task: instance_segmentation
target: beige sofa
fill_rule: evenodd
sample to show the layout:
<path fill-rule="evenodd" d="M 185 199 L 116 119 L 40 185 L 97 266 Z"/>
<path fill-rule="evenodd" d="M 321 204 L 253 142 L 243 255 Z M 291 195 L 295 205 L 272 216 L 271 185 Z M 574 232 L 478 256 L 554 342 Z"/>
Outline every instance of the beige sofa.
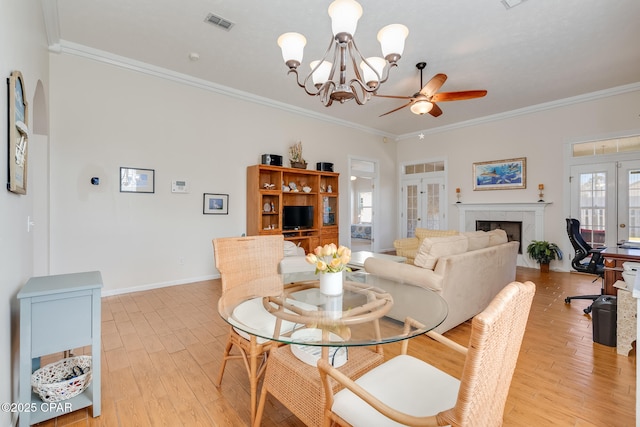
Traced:
<path fill-rule="evenodd" d="M 448 305 L 448 315 L 444 322 L 434 330 L 442 333 L 466 321 L 482 311 L 502 288 L 515 279 L 517 257 L 519 242 L 508 242 L 505 230 L 495 230 L 488 232 L 483 231 L 462 233 L 458 235 L 443 237 L 425 238 L 418 251 L 413 265 L 394 262 L 382 259 L 368 258 L 364 265 L 366 272 L 402 281 L 411 285 L 432 289 L 443 297 Z M 405 319 L 395 319 L 401 321 Z"/>
<path fill-rule="evenodd" d="M 455 235 L 459 234 L 457 230 L 438 230 L 422 228 L 415 228 L 415 237 L 402 238 L 395 240 L 393 244 L 397 255 L 407 258 L 406 263 L 408 264 L 412 264 L 417 252 L 425 238 L 440 237 Z"/>

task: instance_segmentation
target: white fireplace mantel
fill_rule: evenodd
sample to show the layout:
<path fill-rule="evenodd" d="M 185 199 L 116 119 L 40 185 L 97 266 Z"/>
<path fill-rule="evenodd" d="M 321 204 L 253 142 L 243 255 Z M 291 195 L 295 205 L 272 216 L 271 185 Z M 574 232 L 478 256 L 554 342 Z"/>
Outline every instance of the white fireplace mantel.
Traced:
<path fill-rule="evenodd" d="M 552 202 L 529 202 L 521 203 L 515 202 L 513 203 L 457 203 L 453 204 L 459 209 L 459 231 L 476 231 L 475 224 L 476 220 L 513 221 L 518 221 L 522 222 L 521 248 L 526 248 L 532 240 L 544 240 L 544 210 Z M 529 258 L 518 255 L 518 265 L 529 267 L 536 267 Z"/>

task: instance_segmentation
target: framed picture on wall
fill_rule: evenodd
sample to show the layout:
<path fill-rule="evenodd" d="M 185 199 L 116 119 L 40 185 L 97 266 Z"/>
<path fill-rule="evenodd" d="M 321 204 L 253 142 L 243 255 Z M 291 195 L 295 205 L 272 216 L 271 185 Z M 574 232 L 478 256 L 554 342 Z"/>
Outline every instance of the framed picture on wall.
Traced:
<path fill-rule="evenodd" d="M 204 193 L 203 204 L 203 214 L 210 214 L 227 215 L 228 213 L 229 194 L 218 194 Z"/>
<path fill-rule="evenodd" d="M 8 104 L 9 108 L 8 113 L 9 140 L 8 155 L 8 174 L 7 189 L 12 192 L 25 195 L 27 192 L 27 176 L 28 154 L 27 146 L 29 134 L 28 125 L 28 106 L 25 96 L 24 82 L 22 75 L 19 71 L 12 72 L 8 81 L 9 86 L 8 91 Z"/>
<path fill-rule="evenodd" d="M 120 167 L 120 192 L 147 193 L 154 193 L 155 181 L 155 171 L 152 169 L 145 169 L 125 167 Z"/>
<path fill-rule="evenodd" d="M 479 190 L 519 189 L 526 189 L 526 157 L 473 163 L 473 167 L 474 191 Z"/>

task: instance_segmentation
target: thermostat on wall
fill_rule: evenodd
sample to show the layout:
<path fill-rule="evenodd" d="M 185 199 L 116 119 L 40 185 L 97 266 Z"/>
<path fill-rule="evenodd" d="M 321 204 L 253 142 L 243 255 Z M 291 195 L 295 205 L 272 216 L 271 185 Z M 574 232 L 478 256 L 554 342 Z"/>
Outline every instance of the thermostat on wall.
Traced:
<path fill-rule="evenodd" d="M 172 181 L 172 193 L 188 193 L 188 185 L 186 181 L 187 180 L 174 180 L 176 181 Z"/>

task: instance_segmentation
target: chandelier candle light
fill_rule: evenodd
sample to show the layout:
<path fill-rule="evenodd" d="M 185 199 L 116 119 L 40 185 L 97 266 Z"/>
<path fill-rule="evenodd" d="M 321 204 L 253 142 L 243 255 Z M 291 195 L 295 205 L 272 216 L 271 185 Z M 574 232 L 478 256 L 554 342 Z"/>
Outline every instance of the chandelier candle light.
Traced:
<path fill-rule="evenodd" d="M 351 257 L 351 250 L 343 245 L 338 247 L 333 243 L 316 247 L 313 252 L 306 256 L 306 261 L 316 266 L 315 273 L 320 275 L 320 292 L 326 295 L 338 295 L 342 294 L 343 286 L 343 271 L 351 271 L 347 265 Z"/>
<path fill-rule="evenodd" d="M 354 98 L 359 105 L 366 103 L 377 90 L 388 78 L 390 68 L 395 67 L 403 52 L 405 40 L 409 33 L 406 26 L 399 24 L 388 25 L 378 32 L 377 38 L 381 45 L 383 57 L 363 57 L 356 45 L 354 39 L 357 23 L 363 12 L 361 5 L 353 0 L 335 0 L 329 6 L 328 13 L 331 18 L 333 35 L 323 58 L 310 63 L 311 71 L 301 83 L 297 68 L 302 61 L 306 38 L 301 34 L 293 32 L 284 33 L 278 39 L 278 44 L 281 48 L 283 58 L 291 73 L 296 74 L 298 85 L 312 96 L 319 96 L 323 104 L 328 107 L 335 101 L 343 103 Z M 333 49 L 333 62 L 327 61 Z M 349 67 L 354 77 L 347 77 Z M 359 61 L 362 72 L 357 67 Z"/>

